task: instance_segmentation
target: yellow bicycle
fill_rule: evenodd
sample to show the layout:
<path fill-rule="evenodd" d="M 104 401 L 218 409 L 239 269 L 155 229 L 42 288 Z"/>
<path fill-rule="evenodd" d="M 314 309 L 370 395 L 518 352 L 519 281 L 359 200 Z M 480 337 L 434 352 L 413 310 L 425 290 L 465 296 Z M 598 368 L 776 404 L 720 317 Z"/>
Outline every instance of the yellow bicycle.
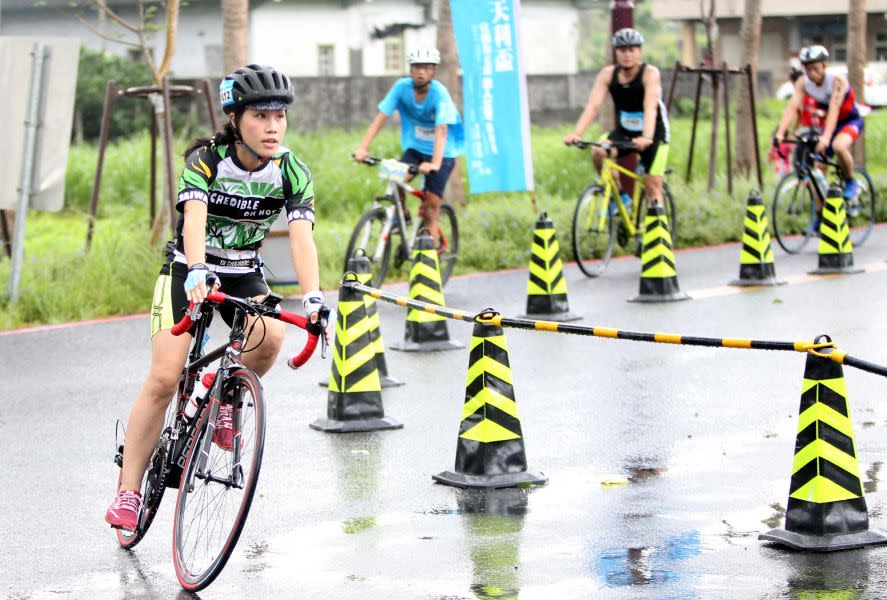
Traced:
<path fill-rule="evenodd" d="M 616 242 L 626 252 L 632 251 L 639 256 L 643 247 L 643 238 L 647 208 L 644 190 L 643 176 L 621 166 L 608 155 L 604 160 L 599 181 L 585 188 L 578 198 L 574 213 L 572 232 L 572 240 L 574 256 L 582 272 L 589 277 L 596 277 L 602 274 L 609 264 Z M 663 182 L 663 203 L 673 242 L 676 238 L 677 224 L 675 204 L 667 182 Z M 606 149 L 618 149 L 637 150 L 632 142 L 609 141 L 597 142 L 579 141 L 573 145 L 581 150 L 594 146 Z M 624 203 L 620 198 L 620 187 L 617 183 L 617 177 L 621 174 L 635 181 L 630 202 Z M 633 241 L 635 248 L 628 248 Z M 665 173 L 670 173 L 671 169 L 667 168 Z"/>

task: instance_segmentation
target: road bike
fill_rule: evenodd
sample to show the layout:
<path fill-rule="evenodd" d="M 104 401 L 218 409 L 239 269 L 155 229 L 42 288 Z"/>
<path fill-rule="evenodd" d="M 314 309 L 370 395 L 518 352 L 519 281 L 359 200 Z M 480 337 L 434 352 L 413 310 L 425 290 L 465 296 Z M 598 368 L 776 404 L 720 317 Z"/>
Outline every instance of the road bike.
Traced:
<path fill-rule="evenodd" d="M 772 218 L 774 234 L 779 245 L 789 254 L 799 253 L 810 239 L 819 235 L 817 214 L 830 185 L 825 176 L 816 166 L 817 162 L 827 164 L 833 181 L 843 189 L 844 184 L 840 165 L 814 152 L 819 139 L 815 130 L 798 133 L 794 138 L 784 140 L 796 146 L 792 154 L 793 171 L 785 175 L 777 185 L 772 204 Z M 850 230 L 850 240 L 854 246 L 861 246 L 871 233 L 876 215 L 876 195 L 873 181 L 864 168 L 856 168 L 854 177 L 860 183 L 860 192 L 855 198 L 845 199 L 845 209 Z"/>
<path fill-rule="evenodd" d="M 311 357 L 320 340 L 322 357 L 326 352 L 325 332 L 330 308 L 323 307 L 315 324 L 305 317 L 278 308 L 281 296 L 271 293 L 260 301 L 234 297 L 217 291 L 209 293 L 204 303 L 191 304 L 184 318 L 171 329 L 174 335 L 186 334 L 194 325 L 192 346 L 180 379 L 177 393 L 167 412 L 164 428 L 150 458 L 141 488 L 144 507 L 135 531 L 116 529 L 118 541 L 123 548 L 132 548 L 144 537 L 151 526 L 167 487 L 178 489 L 173 526 L 173 561 L 177 577 L 184 590 L 199 591 L 209 585 L 222 571 L 240 536 L 254 496 L 263 455 L 266 420 L 262 386 L 256 374 L 243 366 L 241 359 L 246 341 L 259 321 L 271 317 L 308 331 L 308 339 L 300 353 L 288 361 L 290 368 L 297 369 Z M 235 311 L 228 341 L 205 354 L 205 336 L 215 307 L 228 304 Z M 212 441 L 222 403 L 232 406 L 234 436 L 232 448 L 226 451 Z M 216 360 L 220 361 L 214 372 L 212 383 L 191 417 L 187 417 L 186 407 L 202 371 Z M 114 460 L 122 471 L 124 445 L 119 445 Z M 246 318 L 250 315 L 258 317 L 251 326 Z"/>
<path fill-rule="evenodd" d="M 638 257 L 642 251 L 648 206 L 645 196 L 643 174 L 634 172 L 619 165 L 609 154 L 610 149 L 638 150 L 632 142 L 610 141 L 597 142 L 579 141 L 573 144 L 576 148 L 600 147 L 608 151 L 602 165 L 599 180 L 585 188 L 578 198 L 574 212 L 572 231 L 572 241 L 574 256 L 582 272 L 589 277 L 597 277 L 606 270 L 617 242 L 625 252 L 633 251 Z M 667 183 L 663 180 L 663 203 L 673 243 L 677 235 L 677 215 L 674 200 Z M 621 199 L 617 178 L 621 175 L 630 178 L 634 183 L 633 193 L 628 207 Z M 667 175 L 672 169 L 666 168 Z"/>
<path fill-rule="evenodd" d="M 350 237 L 346 252 L 345 267 L 347 271 L 347 261 L 356 249 L 363 248 L 370 262 L 372 276 L 371 285 L 378 288 L 385 278 L 391 264 L 398 269 L 410 264 L 419 232 L 423 229 L 422 218 L 424 212 L 425 192 L 409 185 L 405 180 L 408 174 L 418 174 L 418 167 L 392 159 L 382 159 L 378 157 L 367 157 L 362 163 L 369 166 L 379 166 L 379 177 L 387 180 L 386 194 L 374 198 L 373 206 L 361 216 Z M 440 237 L 438 252 L 442 285 L 446 283 L 452 272 L 458 256 L 459 234 L 457 219 L 453 207 L 447 204 L 441 204 L 439 217 Z M 399 198 L 406 198 L 411 196 L 420 199 L 417 226 L 413 228 L 411 215 Z"/>

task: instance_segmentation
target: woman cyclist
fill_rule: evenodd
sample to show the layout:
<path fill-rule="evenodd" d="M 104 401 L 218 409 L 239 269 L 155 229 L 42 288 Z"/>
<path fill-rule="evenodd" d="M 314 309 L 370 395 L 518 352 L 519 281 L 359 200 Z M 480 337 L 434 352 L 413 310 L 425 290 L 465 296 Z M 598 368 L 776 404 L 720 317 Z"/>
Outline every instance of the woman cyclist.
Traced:
<path fill-rule="evenodd" d="M 281 143 L 287 128 L 287 109 L 294 99 L 293 87 L 288 77 L 272 68 L 252 64 L 225 77 L 220 86 L 220 103 L 229 120 L 213 138 L 195 140 L 185 153 L 185 166 L 179 181 L 177 204 L 179 215 L 174 239 L 167 244 L 166 258 L 155 286 L 151 319 L 152 357 L 148 376 L 131 409 L 124 448 L 122 476 L 118 492 L 104 519 L 113 527 L 135 531 L 143 504 L 139 492 L 147 463 L 161 431 L 166 408 L 176 392 L 180 375 L 189 351 L 191 336 L 174 337 L 169 328 L 183 317 L 190 301 L 203 302 L 209 290 L 218 287 L 232 296 L 262 298 L 269 292 L 257 250 L 282 208 L 287 214 L 292 258 L 303 292 L 303 306 L 313 322 L 324 303 L 319 286 L 319 265 L 312 233 L 315 219 L 313 182 L 308 168 Z M 243 354 L 244 365 L 261 376 L 272 367 L 284 339 L 284 323 L 269 319 L 256 323 L 253 350 Z M 233 438 L 231 406 L 222 405 L 213 442 L 230 451 Z M 220 314 L 230 326 L 234 312 L 221 307 Z"/>

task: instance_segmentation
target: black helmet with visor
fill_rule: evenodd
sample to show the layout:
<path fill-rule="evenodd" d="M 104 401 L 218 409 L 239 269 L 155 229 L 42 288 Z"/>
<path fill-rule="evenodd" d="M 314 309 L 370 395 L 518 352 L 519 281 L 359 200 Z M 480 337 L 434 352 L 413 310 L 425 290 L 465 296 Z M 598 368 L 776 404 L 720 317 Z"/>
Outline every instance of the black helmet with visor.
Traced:
<path fill-rule="evenodd" d="M 272 67 L 250 64 L 239 69 L 225 77 L 220 84 L 220 101 L 222 110 L 228 114 L 247 108 L 263 110 L 273 110 L 286 109 L 293 102 L 294 96 L 293 86 L 289 78 Z"/>

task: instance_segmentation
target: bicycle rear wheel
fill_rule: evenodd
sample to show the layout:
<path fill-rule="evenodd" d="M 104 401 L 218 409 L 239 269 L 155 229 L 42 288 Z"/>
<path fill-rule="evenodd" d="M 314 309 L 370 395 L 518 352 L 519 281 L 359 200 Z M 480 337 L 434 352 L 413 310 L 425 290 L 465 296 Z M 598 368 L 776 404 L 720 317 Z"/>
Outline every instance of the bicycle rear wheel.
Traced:
<path fill-rule="evenodd" d="M 861 168 L 855 168 L 855 178 L 861 186 L 860 192 L 855 200 L 848 200 L 845 207 L 849 225 L 851 242 L 855 246 L 861 246 L 871 233 L 876 217 L 875 191 L 873 182 L 865 169 Z"/>
<path fill-rule="evenodd" d="M 118 542 L 122 548 L 130 549 L 137 545 L 145 536 L 153 521 L 163 497 L 166 487 L 165 482 L 168 469 L 167 460 L 170 444 L 170 435 L 171 429 L 174 424 L 175 411 L 171 408 L 167 410 L 166 423 L 157 444 L 150 457 L 140 490 L 143 498 L 143 510 L 137 530 L 130 531 L 119 528 L 115 530 Z M 118 489 L 122 478 L 122 467 L 118 479 Z M 173 402 L 177 401 L 174 397 Z"/>
<path fill-rule="evenodd" d="M 438 252 L 442 285 L 446 284 L 453 270 L 458 257 L 459 237 L 458 225 L 456 215 L 452 206 L 443 203 L 440 208 L 439 222 L 440 234 L 440 246 Z"/>
<path fill-rule="evenodd" d="M 347 260 L 352 257 L 355 250 L 359 248 L 364 250 L 369 261 L 372 275 L 369 285 L 376 287 L 380 287 L 389 269 L 391 254 L 391 239 L 382 235 L 388 219 L 387 213 L 384 207 L 379 206 L 366 211 L 360 218 L 352 233 L 347 247 L 344 270 L 347 271 Z"/>
<path fill-rule="evenodd" d="M 608 199 L 601 185 L 590 185 L 579 196 L 574 213 L 572 231 L 572 242 L 574 256 L 581 271 L 588 277 L 596 277 L 603 273 L 606 269 L 611 258 L 615 239 L 615 225 L 608 206 Z"/>
<path fill-rule="evenodd" d="M 222 397 L 234 406 L 234 446 L 232 451 L 223 450 L 210 439 L 213 429 L 210 425 L 217 415 L 215 403 L 203 414 L 185 463 L 178 493 L 173 532 L 173 556 L 176 573 L 182 587 L 190 591 L 198 591 L 210 584 L 223 569 L 240 536 L 248 514 L 257 483 L 263 454 L 265 427 L 265 414 L 261 384 L 255 374 L 244 368 L 231 373 L 222 384 Z"/>
<path fill-rule="evenodd" d="M 808 241 L 814 235 L 813 226 L 815 215 L 815 204 L 813 188 L 809 182 L 798 177 L 796 173 L 788 173 L 781 180 L 777 186 L 772 205 L 772 217 L 774 234 L 779 245 L 789 254 L 795 254 L 801 251 Z"/>

